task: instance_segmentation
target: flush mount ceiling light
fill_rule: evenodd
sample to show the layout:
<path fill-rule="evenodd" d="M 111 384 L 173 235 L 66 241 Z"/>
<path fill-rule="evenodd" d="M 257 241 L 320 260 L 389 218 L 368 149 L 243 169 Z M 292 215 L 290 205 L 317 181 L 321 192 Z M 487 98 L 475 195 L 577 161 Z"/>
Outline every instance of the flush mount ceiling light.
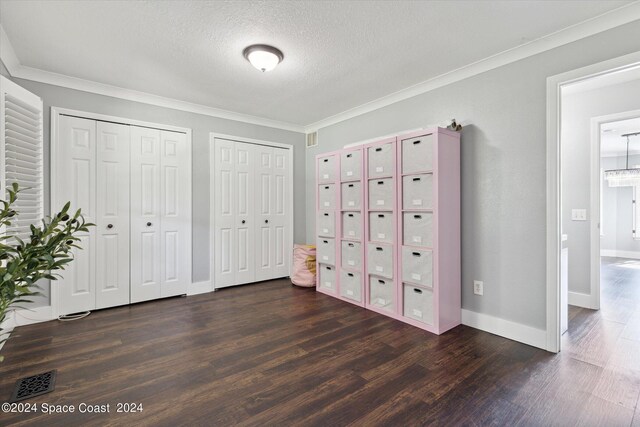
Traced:
<path fill-rule="evenodd" d="M 610 187 L 635 186 L 640 185 L 640 168 L 629 169 L 629 140 L 631 136 L 636 136 L 640 135 L 640 131 L 635 133 L 631 133 L 620 135 L 624 138 L 626 137 L 627 150 L 626 159 L 626 169 L 609 170 L 605 171 L 605 177 Z"/>
<path fill-rule="evenodd" d="M 280 50 L 272 46 L 259 44 L 257 45 L 251 45 L 244 49 L 243 56 L 256 68 L 264 72 L 272 70 L 283 60 L 284 56 Z"/>

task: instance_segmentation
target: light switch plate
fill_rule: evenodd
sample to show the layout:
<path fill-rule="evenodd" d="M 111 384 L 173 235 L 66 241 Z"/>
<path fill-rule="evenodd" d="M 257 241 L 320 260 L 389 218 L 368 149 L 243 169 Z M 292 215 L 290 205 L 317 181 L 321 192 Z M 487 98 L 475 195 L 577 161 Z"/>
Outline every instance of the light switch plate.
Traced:
<path fill-rule="evenodd" d="M 587 219 L 587 210 L 585 209 L 572 209 L 571 213 L 571 217 L 572 221 L 586 221 Z"/>

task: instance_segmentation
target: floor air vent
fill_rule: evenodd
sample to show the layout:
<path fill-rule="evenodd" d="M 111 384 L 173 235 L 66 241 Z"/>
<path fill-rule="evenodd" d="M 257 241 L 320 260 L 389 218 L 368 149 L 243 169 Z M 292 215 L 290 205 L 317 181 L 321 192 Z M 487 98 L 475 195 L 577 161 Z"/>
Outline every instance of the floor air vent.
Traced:
<path fill-rule="evenodd" d="M 11 402 L 19 401 L 44 394 L 53 391 L 55 387 L 56 370 L 52 370 L 47 372 L 20 379 L 16 383 L 15 388 L 11 400 Z"/>

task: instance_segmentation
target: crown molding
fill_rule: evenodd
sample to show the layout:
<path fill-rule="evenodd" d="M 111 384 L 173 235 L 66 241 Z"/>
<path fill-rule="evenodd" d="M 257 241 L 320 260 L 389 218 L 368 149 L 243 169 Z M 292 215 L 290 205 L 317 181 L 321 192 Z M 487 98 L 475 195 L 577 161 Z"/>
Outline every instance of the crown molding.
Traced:
<path fill-rule="evenodd" d="M 14 77 L 97 94 L 168 108 L 183 111 L 231 120 L 257 125 L 301 133 L 305 132 L 303 126 L 235 112 L 203 105 L 160 96 L 148 93 L 92 81 L 69 76 L 20 65 L 10 74 Z"/>
<path fill-rule="evenodd" d="M 350 119 L 433 90 L 520 60 L 593 35 L 640 19 L 640 0 L 629 4 L 595 17 L 529 42 L 427 80 L 399 91 L 305 126 L 305 133 L 313 132 L 325 127 Z"/>
<path fill-rule="evenodd" d="M 264 118 L 193 103 L 64 75 L 21 65 L 2 26 L 0 24 L 0 59 L 4 64 L 11 76 L 24 79 L 117 98 L 184 111 L 290 131 L 304 133 L 310 133 L 326 127 L 376 110 L 476 75 L 596 34 L 640 19 L 640 1 L 635 1 L 629 4 L 540 38 L 427 80 L 412 86 L 310 124 L 301 125 Z"/>

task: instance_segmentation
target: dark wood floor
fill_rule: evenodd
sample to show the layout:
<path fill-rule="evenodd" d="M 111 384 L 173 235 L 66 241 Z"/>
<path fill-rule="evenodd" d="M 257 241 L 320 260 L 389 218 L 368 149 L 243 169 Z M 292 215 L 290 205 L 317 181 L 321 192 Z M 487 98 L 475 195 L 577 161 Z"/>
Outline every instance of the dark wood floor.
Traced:
<path fill-rule="evenodd" d="M 571 308 L 570 331 L 563 337 L 564 352 L 556 355 L 461 325 L 440 337 L 309 290 L 291 286 L 287 280 L 262 283 L 186 298 L 177 298 L 95 312 L 85 319 L 69 323 L 51 322 L 17 328 L 2 352 L 7 359 L 0 366 L 0 401 L 7 401 L 17 378 L 57 368 L 57 389 L 30 402 L 56 404 L 109 403 L 113 412 L 117 402 L 136 402 L 144 405 L 142 414 L 87 414 L 57 415 L 0 413 L 0 424 L 70 425 L 319 425 L 323 426 L 360 425 L 537 425 L 640 426 L 640 414 L 634 418 L 640 392 L 640 262 L 618 265 L 609 260 L 602 270 L 610 285 L 603 288 L 603 308 L 600 312 Z"/>

